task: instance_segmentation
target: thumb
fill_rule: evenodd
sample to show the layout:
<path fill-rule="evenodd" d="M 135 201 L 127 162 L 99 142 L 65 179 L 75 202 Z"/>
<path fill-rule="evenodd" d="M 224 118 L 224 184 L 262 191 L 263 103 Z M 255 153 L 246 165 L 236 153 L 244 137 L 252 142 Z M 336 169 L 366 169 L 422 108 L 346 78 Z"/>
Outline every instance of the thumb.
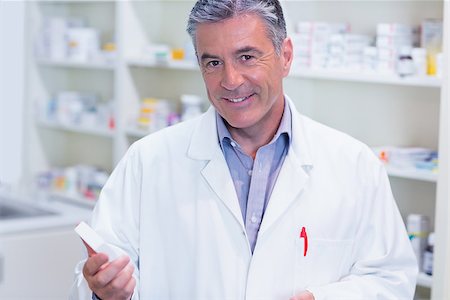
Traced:
<path fill-rule="evenodd" d="M 97 253 L 82 239 L 81 239 L 87 250 L 88 254 L 89 258 L 90 257 L 95 254 Z"/>
<path fill-rule="evenodd" d="M 312 293 L 306 290 L 290 298 L 290 300 L 314 300 L 314 297 Z"/>

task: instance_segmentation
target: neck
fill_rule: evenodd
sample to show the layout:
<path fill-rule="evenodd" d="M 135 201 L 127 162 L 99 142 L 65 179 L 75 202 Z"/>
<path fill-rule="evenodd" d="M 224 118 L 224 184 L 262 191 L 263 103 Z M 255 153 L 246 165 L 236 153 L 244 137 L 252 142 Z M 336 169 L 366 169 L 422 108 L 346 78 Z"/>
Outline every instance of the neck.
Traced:
<path fill-rule="evenodd" d="M 267 144 L 272 140 L 280 125 L 284 110 L 284 96 L 281 102 L 275 103 L 270 112 L 263 117 L 257 124 L 247 128 L 239 128 L 231 127 L 227 122 L 226 125 L 232 137 L 241 147 L 245 153 L 255 159 L 256 153 L 259 148 Z"/>

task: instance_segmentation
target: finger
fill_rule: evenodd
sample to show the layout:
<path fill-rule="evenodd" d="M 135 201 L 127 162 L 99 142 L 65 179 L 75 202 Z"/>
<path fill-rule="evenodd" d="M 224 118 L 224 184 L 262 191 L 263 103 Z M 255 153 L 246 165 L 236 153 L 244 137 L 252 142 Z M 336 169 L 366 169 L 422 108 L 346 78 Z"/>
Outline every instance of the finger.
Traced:
<path fill-rule="evenodd" d="M 131 279 L 133 274 L 134 269 L 134 265 L 128 264 L 108 285 L 108 289 L 114 292 L 115 293 L 118 291 L 123 291 Z"/>
<path fill-rule="evenodd" d="M 94 254 L 90 257 L 87 260 L 83 268 L 83 273 L 85 277 L 94 275 L 99 271 L 100 271 L 102 266 L 108 263 L 108 256 L 103 253 L 97 253 L 99 254 Z"/>
<path fill-rule="evenodd" d="M 126 294 L 130 296 L 133 295 L 135 287 L 136 287 L 136 279 L 133 277 L 131 277 L 127 284 L 123 289 Z"/>
<path fill-rule="evenodd" d="M 120 299 L 130 299 L 134 292 L 134 290 L 136 286 L 136 280 L 130 273 L 128 278 L 124 283 L 124 284 L 114 286 L 112 283 L 110 284 L 105 288 L 101 290 L 96 294 L 102 299 L 107 299 L 115 297 L 115 298 Z"/>
<path fill-rule="evenodd" d="M 96 273 L 91 282 L 94 287 L 98 288 L 102 288 L 109 284 L 128 264 L 130 260 L 131 259 L 127 256 L 123 256 L 109 263 L 108 264 L 107 266 Z"/>

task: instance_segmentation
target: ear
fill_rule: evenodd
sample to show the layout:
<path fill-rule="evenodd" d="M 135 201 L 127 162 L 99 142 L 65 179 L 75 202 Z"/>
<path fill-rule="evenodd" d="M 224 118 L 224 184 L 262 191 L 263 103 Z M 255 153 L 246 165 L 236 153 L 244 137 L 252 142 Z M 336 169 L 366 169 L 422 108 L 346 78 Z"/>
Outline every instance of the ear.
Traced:
<path fill-rule="evenodd" d="M 283 41 L 281 49 L 281 53 L 283 64 L 283 77 L 289 76 L 288 75 L 292 64 L 293 58 L 293 48 L 292 41 L 290 37 L 288 37 Z"/>

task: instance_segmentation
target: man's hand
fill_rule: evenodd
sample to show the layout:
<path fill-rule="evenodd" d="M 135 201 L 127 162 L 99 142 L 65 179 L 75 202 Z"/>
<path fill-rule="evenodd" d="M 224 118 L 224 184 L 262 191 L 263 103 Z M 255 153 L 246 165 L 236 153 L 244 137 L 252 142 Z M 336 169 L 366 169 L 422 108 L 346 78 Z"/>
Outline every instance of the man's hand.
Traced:
<path fill-rule="evenodd" d="M 88 283 L 90 289 L 102 300 L 129 300 L 133 293 L 136 283 L 135 278 L 132 276 L 134 269 L 133 265 L 129 264 L 130 258 L 126 256 L 120 257 L 112 262 L 108 262 L 108 258 L 106 254 L 102 253 L 95 253 L 90 247 L 85 244 L 88 251 L 89 258 L 87 260 L 83 268 L 83 274 Z"/>
<path fill-rule="evenodd" d="M 308 291 L 304 291 L 295 296 L 290 298 L 290 300 L 313 300 L 315 299 L 312 293 Z"/>

